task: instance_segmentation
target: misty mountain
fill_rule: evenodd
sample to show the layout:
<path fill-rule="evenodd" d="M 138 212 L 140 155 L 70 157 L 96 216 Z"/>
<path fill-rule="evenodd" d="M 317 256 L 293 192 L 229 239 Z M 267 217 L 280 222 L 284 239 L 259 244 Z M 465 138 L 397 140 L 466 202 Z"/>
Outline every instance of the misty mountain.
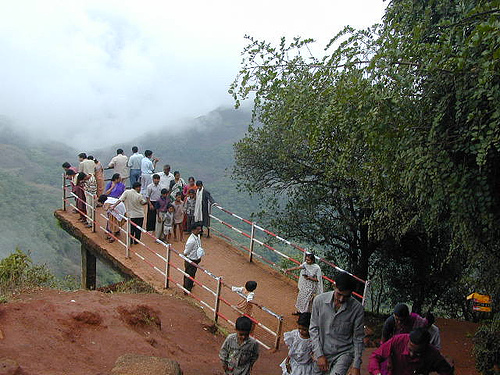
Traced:
<path fill-rule="evenodd" d="M 179 170 L 185 181 L 190 176 L 203 180 L 207 189 L 211 192 L 216 201 L 232 210 L 248 216 L 254 206 L 253 201 L 247 196 L 237 192 L 236 183 L 230 179 L 229 174 L 233 161 L 233 144 L 243 136 L 250 121 L 250 111 L 227 109 L 217 109 L 204 116 L 178 124 L 174 131 L 169 127 L 162 131 L 150 133 L 138 128 L 137 135 L 130 134 L 130 142 L 111 146 L 105 149 L 91 150 L 75 150 L 70 146 L 55 142 L 43 141 L 43 135 L 26 133 L 17 129 L 4 118 L 0 117 L 0 224 L 2 228 L 0 239 L 0 256 L 5 257 L 17 247 L 30 252 L 34 261 L 47 263 L 58 275 L 70 274 L 79 275 L 80 257 L 79 243 L 59 228 L 52 212 L 61 206 L 61 164 L 66 161 L 73 165 L 78 165 L 77 155 L 81 152 L 93 154 L 105 167 L 118 148 L 123 148 L 128 156 L 133 145 L 139 146 L 141 152 L 149 148 L 161 159 L 158 165 L 159 171 L 166 162 L 172 166 L 172 171 Z M 105 172 L 108 178 L 112 173 L 112 169 Z"/>

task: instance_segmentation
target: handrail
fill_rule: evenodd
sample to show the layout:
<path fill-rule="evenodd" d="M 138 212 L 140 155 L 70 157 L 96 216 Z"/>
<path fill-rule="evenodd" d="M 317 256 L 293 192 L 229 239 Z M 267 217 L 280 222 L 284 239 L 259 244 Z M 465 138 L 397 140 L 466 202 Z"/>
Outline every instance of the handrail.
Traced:
<path fill-rule="evenodd" d="M 240 216 L 223 207 L 217 203 L 213 203 L 210 207 L 209 216 L 217 222 L 250 240 L 250 244 L 248 248 L 240 245 L 245 251 L 249 252 L 249 261 L 251 262 L 253 256 L 257 256 L 261 259 L 275 267 L 280 271 L 284 271 L 284 269 L 261 255 L 253 252 L 253 245 L 255 243 L 273 252 L 281 257 L 298 265 L 302 264 L 302 262 L 294 258 L 255 238 L 255 230 L 258 230 L 300 251 L 305 254 L 307 250 L 264 228 L 251 221 Z M 363 304 L 365 303 L 365 298 L 369 290 L 369 282 L 343 269 L 327 259 L 318 257 L 319 261 L 331 267 L 340 272 L 344 272 L 348 274 L 358 281 L 364 284 L 363 294 L 353 292 L 353 294 L 361 299 Z M 251 225 L 251 235 L 236 226 L 230 224 L 218 217 L 214 215 L 213 210 L 214 207 L 246 224 Z M 232 242 L 232 239 L 223 234 L 211 225 L 210 229 L 221 234 L 221 237 Z M 333 279 L 323 274 L 323 279 L 335 284 Z"/>
<path fill-rule="evenodd" d="M 207 308 L 214 314 L 213 318 L 216 322 L 219 316 L 230 324 L 234 324 L 230 319 L 219 311 L 220 305 L 220 301 L 230 306 L 232 310 L 240 314 L 245 314 L 231 304 L 227 299 L 222 296 L 222 287 L 227 285 L 222 282 L 222 277 L 217 276 L 207 269 L 195 263 L 180 252 L 174 249 L 171 245 L 160 240 L 132 221 L 128 217 L 119 214 L 120 219 L 125 220 L 126 226 L 126 230 L 120 225 L 118 225 L 119 231 L 126 234 L 126 241 L 124 242 L 111 231 L 101 225 L 98 226 L 102 231 L 115 240 L 126 249 L 125 257 L 130 258 L 130 251 L 165 278 L 165 288 L 169 288 L 169 282 L 171 282 L 186 293 L 197 300 L 202 306 Z M 95 215 L 96 207 L 94 198 L 91 204 L 80 198 L 72 192 L 67 197 L 66 192 L 68 187 L 63 179 L 63 209 L 65 210 L 68 204 L 87 218 L 94 228 L 97 227 L 97 219 Z M 178 258 L 190 263 L 199 269 L 211 279 L 217 281 L 217 289 L 214 290 L 186 273 L 181 267 L 173 264 L 170 254 L 175 254 Z M 210 294 L 215 297 L 215 302 L 213 307 L 207 302 L 190 291 L 171 277 L 170 270 L 176 270 L 183 276 L 188 278 Z M 278 348 L 282 328 L 283 320 L 282 316 L 263 306 L 258 306 L 262 311 L 267 314 L 278 320 L 278 328 L 274 331 L 253 317 L 250 317 L 255 324 L 266 332 L 274 336 L 274 349 Z M 145 242 L 133 237 L 130 231 L 130 226 L 134 226 L 144 234 L 152 238 L 154 242 L 161 245 L 166 251 L 166 257 L 160 254 L 145 243 Z M 151 261 L 130 246 L 130 240 L 131 238 L 138 242 L 140 246 L 156 256 L 159 260 L 165 264 L 165 270 L 161 269 Z M 69 197 L 82 202 L 91 212 L 91 217 L 85 214 L 69 201 Z M 97 216 L 104 219 L 109 229 L 110 227 L 110 221 L 107 215 L 101 213 Z M 260 340 L 255 338 L 261 345 L 267 349 L 271 349 L 271 347 Z"/>

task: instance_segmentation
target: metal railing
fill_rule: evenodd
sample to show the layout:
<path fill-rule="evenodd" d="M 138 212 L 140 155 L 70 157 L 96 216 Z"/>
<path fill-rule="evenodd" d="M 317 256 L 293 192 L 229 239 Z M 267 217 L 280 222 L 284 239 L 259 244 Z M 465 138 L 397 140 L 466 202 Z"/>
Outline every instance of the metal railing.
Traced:
<path fill-rule="evenodd" d="M 278 235 L 258 225 L 254 222 L 244 218 L 215 203 L 210 206 L 209 214 L 210 216 L 210 230 L 214 232 L 223 239 L 244 250 L 248 255 L 248 261 L 252 262 L 254 257 L 256 257 L 268 265 L 284 274 L 284 268 L 264 256 L 255 252 L 255 243 L 277 255 L 282 259 L 289 261 L 297 265 L 304 263 L 283 252 L 279 250 L 256 237 L 257 231 L 282 243 L 301 252 L 304 256 L 307 250 Z M 337 271 L 346 273 L 352 276 L 357 282 L 362 283 L 363 289 L 362 294 L 355 291 L 353 294 L 359 298 L 364 306 L 369 291 L 370 281 L 361 278 L 341 268 L 327 259 L 315 256 L 319 262 Z M 226 234 L 212 225 L 212 220 L 218 223 L 243 237 L 249 242 L 248 246 L 242 245 Z M 242 229 L 214 215 L 214 208 L 234 218 L 239 222 L 250 227 L 246 229 Z M 335 280 L 323 274 L 323 279 L 335 285 Z M 293 278 L 298 279 L 298 276 L 291 274 Z"/>
<path fill-rule="evenodd" d="M 252 336 L 266 349 L 278 349 L 283 327 L 283 317 L 265 306 L 257 305 L 258 309 L 255 314 L 249 315 L 238 309 L 236 302 L 244 297 L 232 291 L 230 286 L 225 283 L 222 276 L 217 276 L 208 270 L 190 260 L 168 243 L 163 242 L 132 221 L 128 217 L 120 215 L 124 224 L 118 224 L 119 232 L 125 234 L 125 239 L 111 231 L 109 216 L 102 213 L 96 215 L 95 197 L 89 199 L 91 203 L 81 199 L 69 189 L 63 176 L 63 189 L 62 208 L 66 211 L 68 206 L 74 208 L 79 213 L 85 216 L 88 221 L 92 226 L 92 233 L 98 228 L 125 248 L 125 258 L 130 258 L 134 255 L 163 277 L 163 288 L 170 288 L 172 284 L 199 302 L 201 308 L 209 311 L 208 315 L 218 324 L 219 317 L 233 326 L 237 317 L 243 315 L 248 316 L 253 322 L 256 330 L 260 330 Z M 178 261 L 187 262 L 194 266 L 206 276 L 206 282 L 202 282 L 199 274 L 197 279 L 187 274 L 181 265 L 175 263 L 174 259 Z M 196 285 L 200 287 L 197 293 L 186 289 L 180 280 L 174 277 L 174 272 L 182 278 L 187 277 Z M 90 216 L 80 210 L 73 204 L 72 199 L 84 202 Z M 131 229 L 132 225 L 141 231 L 141 240 L 132 236 Z M 156 245 L 154 249 L 146 243 L 142 235 L 151 239 Z M 271 329 L 269 321 L 276 321 L 276 328 Z M 105 225 L 99 225 L 97 218 L 103 218 Z M 138 247 L 132 246 L 132 240 L 138 243 Z M 140 251 L 145 249 L 145 253 Z M 266 324 L 262 321 L 266 319 Z"/>

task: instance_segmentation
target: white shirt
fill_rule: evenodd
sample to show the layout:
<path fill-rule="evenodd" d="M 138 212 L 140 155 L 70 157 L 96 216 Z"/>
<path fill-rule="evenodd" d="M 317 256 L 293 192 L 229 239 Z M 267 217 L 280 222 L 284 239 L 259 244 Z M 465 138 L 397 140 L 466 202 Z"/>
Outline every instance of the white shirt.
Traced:
<path fill-rule="evenodd" d="M 186 242 L 185 247 L 185 249 L 183 253 L 185 256 L 191 260 L 198 260 L 197 251 L 198 247 L 201 247 L 201 240 L 198 234 L 198 236 L 192 233 L 191 234 Z"/>
<path fill-rule="evenodd" d="M 79 172 L 82 172 L 88 175 L 90 174 L 95 175 L 95 162 L 92 160 L 84 159 L 79 165 Z"/>
<path fill-rule="evenodd" d="M 245 287 L 238 287 L 232 286 L 231 288 L 233 292 L 236 292 L 240 294 L 244 295 L 245 289 Z M 253 301 L 255 292 L 249 292 L 247 296 L 246 294 L 246 298 L 245 296 L 247 302 Z"/>
<path fill-rule="evenodd" d="M 429 332 L 431 337 L 430 342 L 431 346 L 432 345 L 439 350 L 441 350 L 441 346 L 440 333 L 439 329 L 436 325 L 432 324 L 428 329 Z"/>
<path fill-rule="evenodd" d="M 153 174 L 154 172 L 154 167 L 153 163 L 150 158 L 144 157 L 141 161 L 141 173 L 144 174 Z"/>
<path fill-rule="evenodd" d="M 112 210 L 110 210 L 107 212 L 114 216 L 117 220 L 122 220 L 123 216 L 125 216 L 126 210 L 125 203 L 121 202 Z M 113 205 L 114 204 L 119 200 L 117 199 L 112 197 L 108 197 L 104 203 Z"/>
<path fill-rule="evenodd" d="M 174 180 L 175 178 L 173 174 L 170 171 L 168 175 L 167 175 L 163 172 L 158 173 L 158 174 L 160 177 L 160 185 L 162 189 L 165 188 L 168 190 L 170 190 L 170 182 Z"/>
<path fill-rule="evenodd" d="M 126 178 L 129 176 L 129 172 L 127 166 L 128 157 L 122 154 L 119 154 L 114 157 L 113 157 L 108 165 L 109 168 L 114 168 L 114 172 L 120 174 L 121 178 Z"/>
<path fill-rule="evenodd" d="M 161 188 L 160 184 L 156 185 L 153 183 L 152 183 L 147 186 L 146 198 L 147 197 L 151 200 L 149 201 L 155 202 L 159 200 L 161 195 Z"/>
<path fill-rule="evenodd" d="M 129 189 L 124 192 L 120 198 L 120 201 L 124 202 L 126 206 L 128 215 L 131 218 L 144 218 L 144 212 L 143 205 L 147 203 L 147 200 L 139 193 L 133 189 Z"/>
<path fill-rule="evenodd" d="M 138 153 L 133 153 L 128 160 L 127 166 L 131 168 L 129 169 L 141 169 L 141 162 L 144 157 L 142 154 Z"/>

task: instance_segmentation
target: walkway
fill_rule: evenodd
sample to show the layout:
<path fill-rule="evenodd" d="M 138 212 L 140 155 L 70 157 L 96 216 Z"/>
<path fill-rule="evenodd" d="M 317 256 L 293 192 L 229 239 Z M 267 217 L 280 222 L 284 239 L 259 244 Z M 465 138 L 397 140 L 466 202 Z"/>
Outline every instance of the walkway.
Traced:
<path fill-rule="evenodd" d="M 206 250 L 206 254 L 200 265 L 215 275 L 223 277 L 223 281 L 228 287 L 222 287 L 221 296 L 231 304 L 236 304 L 240 297 L 228 288 L 232 285 L 240 286 L 249 280 L 254 280 L 258 282 L 255 301 L 276 313 L 283 316 L 283 331 L 294 329 L 296 319 L 293 315 L 297 287 L 295 282 L 255 260 L 251 264 L 243 253 L 218 237 L 213 236 L 209 238 L 202 237 L 203 246 Z M 165 278 L 159 271 L 165 272 L 165 261 L 158 256 L 166 257 L 166 247 L 154 242 L 153 238 L 143 234 L 142 240 L 149 249 L 141 245 L 135 245 L 131 247 L 131 258 L 125 258 L 125 247 L 116 241 L 110 244 L 106 241 L 104 232 L 99 226 L 105 227 L 105 219 L 101 217 L 102 209 L 97 208 L 96 218 L 99 224 L 95 233 L 78 221 L 79 215 L 61 210 L 55 211 L 55 216 L 61 223 L 64 229 L 96 253 L 114 264 L 121 272 L 135 276 L 149 283 L 160 293 L 165 292 L 164 286 Z M 254 317 L 275 332 L 279 320 L 260 309 L 254 308 Z M 214 294 L 197 284 L 193 290 L 193 297 L 206 302 L 213 307 L 215 299 Z M 217 291 L 217 281 L 199 269 L 195 279 L 213 291 Z M 257 327 L 254 335 L 269 346 L 273 346 L 275 338 L 263 328 Z M 222 316 L 234 322 L 239 314 L 221 302 L 220 311 Z M 183 270 L 183 260 L 172 251 L 171 263 Z M 174 281 L 182 284 L 182 274 L 171 267 L 171 276 Z M 172 241 L 172 248 L 181 253 L 184 248 L 184 243 Z M 208 316 L 213 317 L 213 312 L 201 303 L 195 301 L 200 307 L 204 309 Z M 219 317 L 219 323 L 231 330 L 232 326 Z M 177 289 L 179 295 L 184 297 L 183 293 L 171 281 L 170 288 Z M 188 238 L 186 234 L 184 241 Z"/>

